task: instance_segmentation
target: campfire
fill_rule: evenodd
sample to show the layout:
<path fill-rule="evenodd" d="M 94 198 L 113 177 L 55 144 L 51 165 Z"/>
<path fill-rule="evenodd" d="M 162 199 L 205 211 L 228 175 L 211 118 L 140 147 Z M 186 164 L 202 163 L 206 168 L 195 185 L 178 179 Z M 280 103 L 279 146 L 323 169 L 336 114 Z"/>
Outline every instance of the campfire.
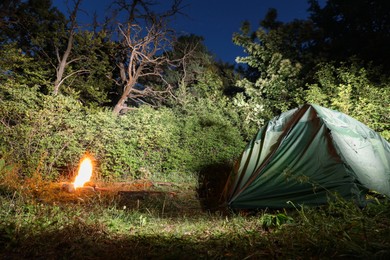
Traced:
<path fill-rule="evenodd" d="M 78 173 L 75 178 L 74 182 L 72 183 L 75 189 L 82 187 L 86 184 L 85 183 L 89 182 L 92 176 L 93 168 L 92 160 L 89 155 L 85 155 L 81 160 L 79 167 Z"/>
<path fill-rule="evenodd" d="M 94 158 L 89 154 L 85 154 L 81 159 L 79 165 L 78 170 L 73 182 L 68 182 L 62 183 L 61 189 L 67 193 L 92 192 L 115 192 L 122 196 L 137 198 L 143 198 L 152 195 L 152 196 L 165 195 L 173 196 L 176 194 L 174 192 L 170 192 L 154 191 L 149 189 L 155 188 L 157 186 L 171 186 L 171 183 L 156 182 L 152 182 L 148 180 L 134 180 L 130 182 L 112 183 L 110 187 L 99 187 L 91 182 L 93 175 L 94 163 L 93 165 Z"/>
<path fill-rule="evenodd" d="M 95 187 L 90 185 L 86 186 L 85 185 L 90 182 L 92 177 L 93 171 L 93 160 L 91 155 L 87 154 L 85 154 L 81 159 L 79 165 L 77 173 L 73 182 L 72 183 L 68 183 L 68 182 L 62 184 L 62 189 L 70 193 L 72 193 L 76 191 L 77 190 L 88 190 L 95 191 Z"/>

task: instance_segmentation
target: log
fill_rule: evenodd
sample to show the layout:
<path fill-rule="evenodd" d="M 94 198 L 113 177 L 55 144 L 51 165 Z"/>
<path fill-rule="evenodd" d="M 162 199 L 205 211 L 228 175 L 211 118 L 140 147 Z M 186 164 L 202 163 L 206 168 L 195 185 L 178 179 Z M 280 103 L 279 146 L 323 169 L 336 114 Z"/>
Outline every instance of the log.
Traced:
<path fill-rule="evenodd" d="M 172 192 L 168 192 L 152 191 L 119 191 L 118 194 L 120 196 L 131 199 L 145 199 L 146 197 L 153 196 L 164 196 L 168 195 L 168 196 L 172 197 L 176 196 L 176 193 Z"/>
<path fill-rule="evenodd" d="M 92 186 L 86 186 L 80 187 L 76 189 L 75 188 L 73 183 L 65 183 L 67 182 L 63 183 L 62 182 L 61 189 L 62 190 L 68 193 L 83 192 L 95 192 L 95 188 Z"/>

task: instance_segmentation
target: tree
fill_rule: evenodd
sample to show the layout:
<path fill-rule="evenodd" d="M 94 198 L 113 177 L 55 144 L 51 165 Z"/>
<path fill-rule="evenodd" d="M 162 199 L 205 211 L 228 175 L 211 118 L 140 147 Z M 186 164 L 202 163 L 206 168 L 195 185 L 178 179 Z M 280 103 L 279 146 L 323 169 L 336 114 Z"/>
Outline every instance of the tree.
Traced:
<path fill-rule="evenodd" d="M 115 67 L 115 63 L 111 58 L 114 51 L 115 45 L 109 38 L 107 33 L 103 30 L 98 31 L 80 30 L 74 36 L 74 44 L 71 55 L 73 57 L 78 60 L 68 65 L 65 71 L 66 75 L 72 75 L 65 79 L 61 89 L 62 94 L 70 95 L 79 100 L 85 105 L 96 106 L 111 105 L 110 92 L 114 86 L 112 79 L 111 81 L 112 68 Z"/>
<path fill-rule="evenodd" d="M 389 60 L 387 48 L 390 44 L 390 22 L 388 14 L 390 10 L 388 1 L 379 0 L 374 1 L 364 0 L 357 3 L 351 1 L 329 0 L 322 9 L 319 5 L 317 0 L 309 1 L 311 15 L 309 20 L 297 20 L 287 23 L 283 23 L 277 20 L 277 11 L 272 9 L 268 12 L 259 29 L 251 33 L 248 24 L 244 24 L 241 34 L 234 35 L 233 39 L 236 44 L 243 47 L 248 54 L 248 57 L 240 57 L 236 60 L 249 66 L 244 71 L 244 79 L 238 81 L 238 85 L 246 91 L 237 95 L 235 102 L 241 108 L 246 120 L 255 121 L 260 124 L 266 119 L 278 113 L 306 101 L 313 102 L 327 100 L 328 106 L 333 107 L 360 118 L 366 118 L 364 123 L 375 108 L 371 112 L 366 109 L 359 109 L 366 112 L 359 114 L 354 112 L 356 107 L 362 108 L 369 103 L 379 111 L 383 111 L 380 104 L 370 98 L 376 99 L 374 93 L 378 93 L 378 89 L 383 88 L 384 93 L 387 93 Z M 332 88 L 320 82 L 334 77 L 330 77 L 331 72 L 344 78 L 348 75 L 346 67 L 350 69 L 352 74 L 360 69 L 365 72 L 363 77 L 358 76 L 350 77 L 368 80 L 367 86 L 372 89 L 372 93 L 366 88 L 357 88 L 345 78 L 344 83 L 334 84 Z M 378 112 L 382 115 L 371 118 L 381 118 L 376 122 L 382 122 L 384 112 Z M 359 93 L 365 98 L 357 99 L 355 93 Z M 326 72 L 330 75 L 325 77 L 318 77 Z M 334 69 L 328 70 L 322 69 L 330 66 Z M 339 69 L 346 72 L 339 74 Z M 383 126 L 379 130 L 384 130 Z"/>
<path fill-rule="evenodd" d="M 51 7 L 51 0 L 31 0 L 27 1 L 3 1 L 0 4 L 0 39 L 2 43 L 17 42 L 19 48 L 20 48 L 25 52 L 32 56 L 40 55 L 40 49 L 51 44 L 50 41 L 45 42 L 39 39 L 53 39 L 52 34 L 58 30 L 65 22 L 65 17 L 58 9 Z"/>
<path fill-rule="evenodd" d="M 282 53 L 276 52 L 272 44 L 275 40 L 273 34 L 267 33 L 261 26 L 255 33 L 251 33 L 249 23 L 244 23 L 241 29 L 241 33 L 238 33 L 233 36 L 234 43 L 244 48 L 248 56 L 235 58 L 238 63 L 243 63 L 250 67 L 253 75 L 251 78 L 244 78 L 236 82 L 237 86 L 242 88 L 244 92 L 237 95 L 234 100 L 237 107 L 241 110 L 245 123 L 255 123 L 260 126 L 268 119 L 281 112 L 296 106 L 300 101 L 301 84 L 298 77 L 301 67 L 300 63 L 295 63 L 290 60 L 285 58 Z"/>
<path fill-rule="evenodd" d="M 70 55 L 73 47 L 75 34 L 77 27 L 77 14 L 81 1 L 82 0 L 77 0 L 74 4 L 73 10 L 71 13 L 69 18 L 70 24 L 68 31 L 66 48 L 62 55 L 61 54 L 58 46 L 55 47 L 56 56 L 58 60 L 58 65 L 55 66 L 56 72 L 56 77 L 54 82 L 54 86 L 53 95 L 57 95 L 59 91 L 59 88 L 66 79 L 76 74 L 86 72 L 88 71 L 82 69 L 73 72 L 65 76 L 64 77 L 66 67 L 72 63 L 77 61 L 81 59 L 81 57 L 79 57 L 69 60 Z"/>
<path fill-rule="evenodd" d="M 295 63 L 306 64 L 310 67 L 314 63 L 319 61 L 313 48 L 318 41 L 318 36 L 314 28 L 314 23 L 310 20 L 300 20 L 296 19 L 288 23 L 284 23 L 277 20 L 277 11 L 274 9 L 270 9 L 267 14 L 264 20 L 259 23 L 267 35 L 267 48 L 271 51 L 275 53 L 277 52 L 282 54 L 284 58 L 286 58 Z"/>
<path fill-rule="evenodd" d="M 112 88 L 112 82 L 110 78 L 113 62 L 110 58 L 112 54 L 114 45 L 110 39 L 105 24 L 99 24 L 95 15 L 93 19 L 93 28 L 89 28 L 87 24 L 80 25 L 77 20 L 78 13 L 83 10 L 81 8 L 82 0 L 73 1 L 73 6 L 68 8 L 70 11 L 68 20 L 62 26 L 55 34 L 55 39 L 52 48 L 45 52 L 45 56 L 50 62 L 55 71 L 54 89 L 52 94 L 57 95 L 61 89 L 61 93 L 71 95 L 86 104 L 91 106 L 107 104 L 109 92 Z M 98 30 L 99 25 L 102 25 L 102 29 Z"/>
<path fill-rule="evenodd" d="M 216 67 L 212 56 L 208 51 L 203 42 L 204 41 L 203 37 L 195 35 L 186 35 L 184 36 L 180 36 L 174 44 L 172 50 L 168 53 L 170 60 L 180 60 L 180 63 L 175 67 L 170 69 L 166 67 L 168 81 L 174 88 L 178 103 L 182 105 L 194 98 L 212 97 L 213 93 L 222 87 L 222 81 L 216 73 Z"/>
<path fill-rule="evenodd" d="M 383 72 L 388 74 L 388 70 L 390 67 L 390 54 L 387 47 L 390 46 L 390 2 L 386 0 L 362 0 L 358 1 L 348 0 L 328 0 L 322 9 L 316 0 L 310 0 L 310 18 L 313 22 L 315 26 L 315 30 L 320 37 L 316 43 L 316 49 L 321 50 L 321 54 L 329 61 L 344 61 L 353 56 L 363 61 L 367 65 L 370 61 L 376 66 L 383 66 Z"/>
<path fill-rule="evenodd" d="M 4 1 L 0 3 L 0 43 L 3 50 L 3 62 L 2 68 L 10 79 L 16 79 L 29 87 L 38 86 L 40 91 L 44 92 L 50 85 L 51 72 L 49 63 L 47 59 L 42 59 L 42 50 L 48 47 L 50 41 L 41 40 L 49 36 L 54 31 L 56 31 L 64 20 L 63 15 L 55 8 L 51 8 L 51 2 L 47 0 L 31 0 L 27 1 Z"/>
<path fill-rule="evenodd" d="M 16 1 L 16 0 L 4 0 L 0 2 L 0 41 L 1 43 L 5 43 L 12 34 L 10 32 L 13 25 L 15 21 L 15 14 L 17 7 L 21 4 L 20 0 Z"/>
<path fill-rule="evenodd" d="M 53 95 L 57 95 L 62 88 L 62 93 L 72 94 L 76 98 L 81 98 L 86 104 L 90 104 L 107 102 L 107 93 L 110 86 L 109 81 L 99 83 L 107 77 L 110 65 L 108 59 L 109 54 L 105 45 L 107 44 L 105 31 L 95 31 L 84 30 L 79 24 L 77 20 L 77 16 L 80 11 L 82 0 L 75 0 L 72 7 L 69 7 L 70 12 L 69 17 L 58 29 L 54 34 L 55 36 L 52 45 L 48 48 L 40 48 L 43 55 L 51 64 L 55 71 Z M 47 41 L 47 38 L 42 37 L 40 41 Z M 96 79 L 91 79 L 93 75 Z"/>
<path fill-rule="evenodd" d="M 382 72 L 388 75 L 390 64 L 390 57 L 386 47 L 390 45 L 390 19 L 388 15 L 390 11 L 390 3 L 385 0 L 363 0 L 358 2 L 350 0 L 330 0 L 321 8 L 317 0 L 309 0 L 310 19 L 302 20 L 296 20 L 284 23 L 277 20 L 277 13 L 276 9 L 270 9 L 260 24 L 267 34 L 267 48 L 273 52 L 278 52 L 294 63 L 298 62 L 302 65 L 301 76 L 305 81 L 312 82 L 315 73 L 313 69 L 318 63 L 329 62 L 344 62 L 354 58 L 355 64 L 359 60 L 362 66 L 372 65 L 382 67 Z M 256 38 L 255 32 L 252 37 Z"/>
<path fill-rule="evenodd" d="M 45 68 L 44 64 L 36 61 L 25 53 L 19 48 L 17 47 L 17 43 L 3 44 L 0 49 L 0 57 L 2 57 L 0 60 L 0 83 L 2 84 L 8 82 L 16 83 L 19 85 L 23 85 L 31 87 L 36 87 L 40 88 L 49 86 L 50 82 L 47 80 L 48 72 Z"/>
<path fill-rule="evenodd" d="M 47 71 L 45 82 L 51 81 L 51 84 L 45 84 L 40 88 L 40 92 L 56 94 L 60 93 L 70 95 L 88 105 L 105 105 L 110 101 L 108 96 L 113 84 L 109 78 L 113 66 L 110 59 L 113 45 L 104 25 L 97 31 L 98 25 L 96 16 L 94 23 L 94 30 L 89 30 L 86 24 L 80 25 L 77 20 L 77 15 L 81 10 L 81 0 L 70 2 L 74 5 L 69 6 L 69 20 L 55 8 L 51 7 L 51 1 L 43 0 L 30 0 L 11 5 L 1 14 L 4 18 L 2 26 L 4 30 L 0 31 L 0 39 L 4 39 L 4 43 L 9 42 L 16 42 L 15 48 L 20 48 L 22 52 L 32 58 L 38 70 L 38 64 Z"/>
<path fill-rule="evenodd" d="M 142 98 L 153 96 L 156 97 L 161 97 L 161 93 L 170 92 L 169 85 L 164 89 L 159 90 L 147 85 L 140 85 L 141 78 L 154 76 L 159 77 L 165 84 L 161 68 L 169 61 L 165 55 L 156 55 L 166 47 L 169 43 L 169 39 L 167 36 L 167 32 L 161 24 L 155 24 L 147 29 L 146 35 L 142 35 L 143 30 L 137 25 L 128 24 L 125 26 L 118 26 L 123 38 L 121 43 L 120 58 L 117 63 L 120 74 L 120 80 L 116 81 L 119 86 L 123 86 L 123 90 L 120 98 L 114 108 L 113 113 L 118 115 L 123 109 L 127 110 L 127 103 L 128 99 L 138 102 Z"/>
<path fill-rule="evenodd" d="M 153 12 L 152 7 L 155 3 L 152 1 L 134 0 L 129 3 L 125 0 L 121 0 L 114 3 L 118 6 L 118 11 L 126 11 L 128 17 L 126 22 L 118 25 L 119 37 L 117 52 L 115 59 L 119 72 L 119 78 L 112 78 L 120 88 L 119 91 L 120 97 L 112 112 L 117 115 L 122 112 L 126 112 L 129 109 L 127 101 L 133 101 L 135 104 L 147 102 L 148 97 L 152 101 L 163 97 L 163 94 L 170 93 L 170 86 L 164 78 L 162 68 L 171 62 L 164 53 L 168 50 L 173 40 L 173 34 L 167 27 L 168 18 L 179 12 L 181 1 L 175 0 L 168 11 L 160 13 Z M 140 81 L 147 77 L 157 77 L 162 82 L 159 88 Z"/>
<path fill-rule="evenodd" d="M 204 43 L 204 37 L 191 34 L 179 37 L 175 42 L 172 49 L 168 54 L 171 60 L 180 60 L 180 64 L 173 68 L 166 68 L 167 81 L 175 88 L 176 101 L 180 104 L 184 104 L 191 99 L 208 98 L 214 101 L 223 97 L 232 95 L 235 91 L 235 82 L 238 78 L 234 65 L 222 62 L 215 61 L 215 57 L 208 51 Z"/>

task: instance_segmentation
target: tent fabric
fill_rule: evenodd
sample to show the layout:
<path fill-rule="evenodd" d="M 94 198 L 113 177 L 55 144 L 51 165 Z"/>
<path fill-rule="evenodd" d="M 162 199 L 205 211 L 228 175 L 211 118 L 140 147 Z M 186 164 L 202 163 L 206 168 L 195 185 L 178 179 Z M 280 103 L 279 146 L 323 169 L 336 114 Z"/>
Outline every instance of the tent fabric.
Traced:
<path fill-rule="evenodd" d="M 360 122 L 342 113 L 312 104 L 307 104 L 301 107 L 285 112 L 269 121 L 247 145 L 231 174 L 225 187 L 224 194 L 228 205 L 232 208 L 252 209 L 257 208 L 286 208 L 298 205 L 317 205 L 326 204 L 330 197 L 337 195 L 347 199 L 352 199 L 362 206 L 365 201 L 365 194 L 369 189 L 390 196 L 390 144 L 377 133 Z"/>

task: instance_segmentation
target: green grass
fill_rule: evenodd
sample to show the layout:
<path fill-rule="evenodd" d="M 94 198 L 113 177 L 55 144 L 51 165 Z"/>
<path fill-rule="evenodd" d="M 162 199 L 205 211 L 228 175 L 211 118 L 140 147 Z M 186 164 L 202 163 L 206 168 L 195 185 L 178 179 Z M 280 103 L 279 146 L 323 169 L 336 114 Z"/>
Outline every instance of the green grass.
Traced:
<path fill-rule="evenodd" d="M 259 259 L 280 258 L 284 259 L 331 258 L 368 258 L 387 259 L 390 254 L 390 205 L 387 200 L 378 201 L 363 209 L 357 208 L 354 204 L 341 200 L 334 202 L 328 206 L 275 212 L 263 211 L 252 213 L 204 210 L 198 197 L 199 191 L 196 177 L 176 178 L 176 182 L 166 186 L 159 186 L 152 189 L 163 192 L 155 196 L 147 196 L 143 199 L 137 199 L 112 192 L 77 193 L 69 194 L 59 189 L 59 184 L 33 180 L 20 180 L 11 177 L 16 172 L 9 168 L 6 175 L 3 170 L 0 188 L 0 258 L 5 259 L 145 259 Z"/>

